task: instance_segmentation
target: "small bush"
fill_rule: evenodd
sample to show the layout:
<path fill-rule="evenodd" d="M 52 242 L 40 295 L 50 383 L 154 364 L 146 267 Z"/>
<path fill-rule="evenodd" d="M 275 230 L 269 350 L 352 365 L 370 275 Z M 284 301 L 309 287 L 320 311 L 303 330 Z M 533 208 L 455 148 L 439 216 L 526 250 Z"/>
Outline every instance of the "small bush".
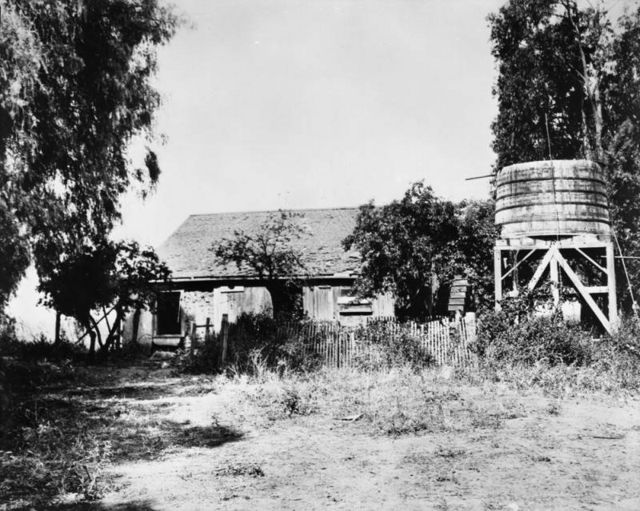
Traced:
<path fill-rule="evenodd" d="M 363 355 L 356 356 L 356 367 L 363 370 L 374 371 L 400 367 L 409 367 L 416 371 L 421 369 L 433 363 L 433 357 L 422 347 L 420 339 L 411 333 L 409 328 L 381 322 L 373 322 L 359 328 L 354 334 L 356 339 L 363 343 L 368 345 L 366 349 L 362 351 Z M 401 332 L 396 332 L 399 327 Z"/>
<path fill-rule="evenodd" d="M 637 391 L 640 387 L 640 320 L 636 318 L 625 318 L 611 337 L 596 339 L 591 333 L 576 326 L 567 325 L 559 313 L 543 318 L 530 315 L 535 306 L 536 296 L 530 293 L 523 293 L 519 298 L 503 300 L 501 311 L 484 313 L 480 318 L 477 340 L 472 347 L 480 357 L 480 365 L 477 377 L 484 380 L 509 382 L 522 389 L 536 386 L 554 395 L 562 395 L 568 393 L 602 391 L 606 392 Z M 466 371 L 474 380 L 473 371 Z"/>
<path fill-rule="evenodd" d="M 503 300 L 500 311 L 493 311 L 483 314 L 480 319 L 476 342 L 471 348 L 486 362 L 491 362 L 529 365 L 544 363 L 551 365 L 566 364 L 588 365 L 593 361 L 594 353 L 592 335 L 579 327 L 567 324 L 560 313 L 555 313 L 549 316 L 537 316 L 530 314 L 535 307 L 535 297 L 525 292 L 521 297 Z"/>
<path fill-rule="evenodd" d="M 634 316 L 623 318 L 618 328 L 611 337 L 611 343 L 619 350 L 637 358 L 637 359 L 640 364 L 640 318 Z"/>
<path fill-rule="evenodd" d="M 235 374 L 247 374 L 255 376 L 261 371 L 267 368 L 280 371 L 289 370 L 300 372 L 306 372 L 317 368 L 319 360 L 317 356 L 305 353 L 304 345 L 301 340 L 292 335 L 291 331 L 266 314 L 242 314 L 235 323 L 229 325 L 228 344 L 226 367 L 222 365 L 222 334 L 212 335 L 192 354 L 183 357 L 183 369 L 190 372 L 215 372 L 230 368 Z"/>
<path fill-rule="evenodd" d="M 76 435 L 72 438 L 68 431 L 60 425 L 46 420 L 39 420 L 37 424 L 22 428 L 18 446 L 12 451 L 0 451 L 0 494 L 10 495 L 14 498 L 34 499 L 43 504 L 56 496 L 68 493 L 77 494 L 84 500 L 95 500 L 101 497 L 108 486 L 107 482 L 102 472 L 111 457 L 111 446 L 109 442 L 95 439 L 87 431 L 73 431 Z"/>

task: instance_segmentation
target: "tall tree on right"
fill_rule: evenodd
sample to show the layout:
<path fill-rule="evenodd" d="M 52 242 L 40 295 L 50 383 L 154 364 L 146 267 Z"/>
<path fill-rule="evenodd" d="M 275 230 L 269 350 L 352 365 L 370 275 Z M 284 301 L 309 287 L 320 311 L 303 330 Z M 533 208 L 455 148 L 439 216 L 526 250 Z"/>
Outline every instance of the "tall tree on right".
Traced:
<path fill-rule="evenodd" d="M 606 171 L 613 226 L 625 255 L 640 255 L 640 6 L 613 22 L 603 3 L 582 8 L 573 0 L 509 0 L 498 12 L 489 16 L 491 31 L 492 53 L 497 62 L 498 76 L 493 92 L 498 101 L 498 115 L 492 126 L 494 135 L 493 148 L 497 155 L 496 168 L 518 162 L 554 158 L 587 158 L 598 162 Z M 640 285 L 640 260 L 628 260 L 633 287 Z M 621 284 L 620 289 L 629 304 L 625 288 Z"/>

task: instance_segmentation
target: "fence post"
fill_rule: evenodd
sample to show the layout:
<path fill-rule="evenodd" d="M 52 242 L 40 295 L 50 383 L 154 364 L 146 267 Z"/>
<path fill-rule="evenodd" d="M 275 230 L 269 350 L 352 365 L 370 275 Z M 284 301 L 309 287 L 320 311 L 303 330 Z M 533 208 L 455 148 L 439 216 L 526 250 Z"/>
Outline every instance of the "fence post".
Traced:
<path fill-rule="evenodd" d="M 211 321 L 209 317 L 206 318 L 205 331 L 205 340 L 209 338 L 210 333 Z"/>
<path fill-rule="evenodd" d="M 468 312 L 463 319 L 467 333 L 467 336 L 471 339 L 466 339 L 468 340 L 475 341 L 477 324 L 476 321 L 476 314 L 472 312 Z"/>
<path fill-rule="evenodd" d="M 221 324 L 222 331 L 222 355 L 221 360 L 223 365 L 226 361 L 227 355 L 228 342 L 229 328 L 228 314 L 222 314 L 222 326 Z"/>
<path fill-rule="evenodd" d="M 197 342 L 196 337 L 196 325 L 195 320 L 191 323 L 191 327 L 190 338 L 191 340 L 190 345 L 191 353 L 193 354 L 196 347 Z"/>
<path fill-rule="evenodd" d="M 336 348 L 336 367 L 340 369 L 341 359 L 342 344 L 340 341 L 340 332 L 333 328 L 333 325 L 331 325 L 332 337 L 334 341 Z"/>

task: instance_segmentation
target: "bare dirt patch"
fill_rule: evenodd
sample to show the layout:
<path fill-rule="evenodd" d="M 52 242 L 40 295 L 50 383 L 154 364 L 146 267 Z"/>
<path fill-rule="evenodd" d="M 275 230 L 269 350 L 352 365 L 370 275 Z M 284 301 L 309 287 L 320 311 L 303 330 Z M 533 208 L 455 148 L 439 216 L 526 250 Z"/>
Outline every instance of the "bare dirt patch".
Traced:
<path fill-rule="evenodd" d="M 335 373 L 305 381 L 270 380 L 202 381 L 209 391 L 197 392 L 198 380 L 177 380 L 151 402 L 147 419 L 182 424 L 184 429 L 226 426 L 236 433 L 224 442 L 171 442 L 155 458 L 116 462 L 109 471 L 116 477 L 120 489 L 106 496 L 99 505 L 115 510 L 142 504 L 152 510 L 245 509 L 547 509 L 639 509 L 640 505 L 640 407 L 638 401 L 601 397 L 557 399 L 534 392 L 517 392 L 500 385 L 472 387 L 453 381 L 441 381 L 434 375 L 359 376 Z M 413 383 L 416 388 L 396 389 L 396 397 L 380 390 Z M 388 380 L 377 385 L 375 378 Z"/>
<path fill-rule="evenodd" d="M 141 371 L 137 368 L 112 371 L 103 385 L 62 389 L 48 396 L 65 404 L 60 413 L 84 414 L 88 435 L 110 445 L 110 457 L 99 482 L 102 498 L 94 502 L 77 502 L 81 495 L 67 495 L 51 508 L 69 510 L 138 510 L 349 509 L 458 509 L 463 510 L 640 509 L 640 403 L 636 398 L 599 395 L 576 397 L 549 396 L 535 390 L 517 390 L 500 383 L 473 384 L 443 377 L 434 371 L 417 374 L 404 371 L 366 375 L 348 372 L 321 373 L 304 378 L 263 375 L 259 380 L 246 378 L 174 377 L 167 371 Z"/>

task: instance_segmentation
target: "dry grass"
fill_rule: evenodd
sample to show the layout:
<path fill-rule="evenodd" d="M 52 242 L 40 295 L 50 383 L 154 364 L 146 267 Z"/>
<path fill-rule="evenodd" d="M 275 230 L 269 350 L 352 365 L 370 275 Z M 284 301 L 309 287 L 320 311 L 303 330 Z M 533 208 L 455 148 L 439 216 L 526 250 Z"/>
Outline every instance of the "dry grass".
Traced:
<path fill-rule="evenodd" d="M 183 384 L 183 380 L 155 376 L 148 380 L 136 381 L 140 374 L 125 382 L 118 373 L 136 374 L 108 367 L 95 367 L 92 372 L 102 376 L 97 379 L 89 374 L 77 374 L 65 380 L 56 379 L 53 384 L 37 388 L 25 384 L 12 398 L 10 425 L 0 438 L 0 510 L 34 506 L 39 509 L 54 502 L 61 496 L 84 501 L 96 501 L 114 488 L 112 479 L 105 469 L 117 462 L 156 459 L 172 449 L 197 447 L 208 448 L 239 439 L 242 435 L 233 428 L 209 421 L 204 425 L 195 425 L 190 422 L 164 416 L 176 405 L 168 398 L 175 391 L 181 395 L 208 392 L 206 382 L 201 386 Z"/>
<path fill-rule="evenodd" d="M 304 477 L 307 466 L 319 471 L 316 450 L 327 441 L 331 470 L 358 481 L 359 470 L 365 475 L 391 451 L 395 461 L 385 469 L 402 477 L 413 475 L 438 487 L 485 494 L 472 482 L 480 471 L 499 462 L 537 476 L 561 462 L 557 454 L 569 444 L 573 450 L 561 456 L 582 457 L 581 443 L 586 436 L 591 443 L 618 441 L 637 436 L 635 430 L 605 423 L 582 425 L 566 438 L 549 432 L 549 423 L 559 428 L 577 409 L 573 400 L 634 402 L 638 395 L 630 384 L 609 368 L 559 366 L 509 367 L 479 367 L 453 371 L 449 368 L 418 371 L 402 367 L 376 372 L 322 370 L 305 374 L 292 373 L 284 367 L 271 372 L 257 360 L 253 375 L 174 377 L 170 373 L 136 368 L 96 368 L 102 382 L 73 380 L 32 394 L 21 403 L 23 414 L 10 442 L 0 454 L 0 492 L 13 509 L 28 504 L 40 509 L 62 497 L 86 501 L 122 494 L 113 483 L 118 466 L 136 466 L 151 493 L 153 469 L 168 463 L 172 472 L 180 471 L 181 484 L 190 489 L 202 477 L 202 493 L 221 488 L 220 502 L 233 502 L 237 495 L 263 496 L 271 485 L 289 485 L 289 478 L 302 489 L 308 482 Z M 504 497 L 495 501 L 484 496 L 480 509 L 503 509 Z M 130 482 L 132 490 L 126 496 L 146 499 L 154 496 Z M 422 494 L 424 489 L 417 483 L 387 490 Z M 443 509 L 451 503 L 450 495 L 439 496 L 429 501 Z M 600 470 L 596 463 L 585 463 L 589 471 Z M 164 486 L 176 484 L 159 478 Z M 400 446 L 397 457 L 393 445 Z M 604 464 L 602 470 L 615 470 Z"/>
<path fill-rule="evenodd" d="M 515 396 L 495 401 L 495 384 L 488 383 L 482 388 L 471 386 L 459 379 L 443 378 L 440 371 L 431 369 L 417 373 L 409 368 L 396 368 L 390 371 L 367 373 L 350 370 L 320 371 L 312 374 L 281 377 L 274 373 L 263 374 L 260 378 L 239 377 L 228 380 L 227 386 L 234 394 L 233 409 L 227 412 L 260 427 L 294 416 L 316 414 L 365 425 L 369 434 L 397 436 L 408 434 L 464 431 L 500 428 L 505 420 L 520 417 L 525 413 L 523 405 Z"/>
<path fill-rule="evenodd" d="M 481 370 L 454 371 L 433 369 L 420 372 L 399 368 L 390 371 L 367 373 L 352 371 L 321 371 L 301 375 L 264 371 L 257 376 L 219 377 L 208 383 L 215 393 L 194 397 L 223 423 L 237 425 L 245 434 L 241 442 L 227 443 L 213 450 L 174 450 L 155 464 L 125 464 L 129 489 L 112 497 L 116 503 L 134 499 L 152 499 L 160 509 L 189 509 L 196 502 L 217 502 L 221 509 L 245 509 L 249 506 L 265 509 L 335 508 L 388 509 L 516 509 L 549 509 L 616 508 L 621 499 L 627 499 L 626 509 L 637 509 L 640 492 L 628 488 L 639 472 L 636 423 L 640 418 L 636 397 L 611 391 L 588 392 L 576 386 L 582 379 L 559 379 L 557 384 L 524 388 L 522 382 L 530 377 L 513 369 L 510 380 L 484 376 Z M 170 473 L 188 471 L 179 488 L 171 485 Z"/>

